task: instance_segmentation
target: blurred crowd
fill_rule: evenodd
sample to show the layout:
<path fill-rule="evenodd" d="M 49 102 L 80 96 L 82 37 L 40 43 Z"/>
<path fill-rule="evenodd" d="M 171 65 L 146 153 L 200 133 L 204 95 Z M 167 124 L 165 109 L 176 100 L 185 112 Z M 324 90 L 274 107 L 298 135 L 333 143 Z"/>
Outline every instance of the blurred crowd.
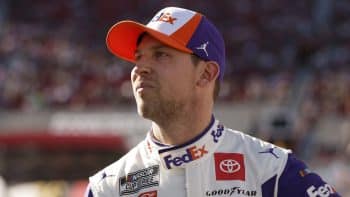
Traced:
<path fill-rule="evenodd" d="M 133 104 L 133 97 L 129 80 L 131 65 L 116 58 L 107 51 L 104 38 L 109 27 L 119 20 L 132 19 L 146 23 L 155 12 L 165 6 L 174 6 L 185 7 L 200 11 L 215 23 L 223 34 L 226 43 L 227 57 L 227 67 L 218 102 L 233 104 L 250 103 L 270 104 L 296 107 L 297 113 L 294 126 L 294 138 L 299 142 L 297 147 L 307 159 L 307 150 L 313 145 L 309 141 L 313 136 L 314 126 L 321 121 L 322 117 L 327 116 L 348 120 L 350 116 L 350 0 L 319 0 L 307 1 L 277 0 L 240 0 L 204 1 L 199 4 L 195 1 L 152 0 L 146 2 L 135 0 L 125 1 L 121 0 L 91 1 L 70 0 L 54 1 L 37 0 L 33 1 L 5 0 L 0 3 L 0 109 L 7 111 L 30 111 L 112 109 L 122 105 Z M 350 181 L 339 175 L 350 173 L 348 157 L 339 156 L 336 150 L 326 148 L 318 150 L 319 160 L 327 160 L 336 158 L 339 171 L 336 180 L 346 186 Z M 344 133 L 350 133 L 350 126 L 344 126 Z M 350 143 L 350 136 L 347 134 L 348 144 Z M 350 156 L 350 144 L 347 151 Z"/>
<path fill-rule="evenodd" d="M 107 50 L 104 43 L 105 34 L 111 25 L 121 19 L 131 18 L 143 22 L 147 22 L 158 7 L 175 4 L 171 1 L 152 1 L 146 6 L 136 0 L 124 5 L 122 1 L 107 1 L 103 3 L 74 1 L 49 2 L 41 0 L 35 0 L 33 9 L 27 10 L 27 3 L 19 1 L 6 1 L 2 5 L 3 13 L 0 32 L 0 107 L 6 110 L 37 111 L 41 110 L 113 108 L 119 105 L 133 102 L 129 79 L 130 65 L 112 56 Z M 227 69 L 219 101 L 232 102 L 285 102 L 293 85 L 304 85 L 298 82 L 300 71 L 306 72 L 311 79 L 310 99 L 318 99 L 322 111 L 331 110 L 329 104 L 337 101 L 336 108 L 342 114 L 349 115 L 349 97 L 348 93 L 350 53 L 350 3 L 346 1 L 309 1 L 303 2 L 270 0 L 256 1 L 236 0 L 238 1 L 223 1 L 219 5 L 213 1 L 208 1 L 199 5 L 191 1 L 180 1 L 176 5 L 196 9 L 206 14 L 222 31 L 226 42 L 227 52 Z M 337 79 L 331 85 L 326 83 L 331 79 Z M 331 97 L 328 91 L 334 92 Z"/>
<path fill-rule="evenodd" d="M 0 104 L 4 109 L 13 110 L 30 110 L 73 109 L 77 108 L 81 109 L 99 106 L 109 106 L 114 105 L 123 98 L 120 94 L 120 89 L 122 82 L 128 79 L 129 75 L 117 60 L 99 49 L 92 46 L 87 46 L 70 37 L 71 32 L 67 32 L 72 28 L 65 25 L 61 28 L 56 28 L 52 29 L 38 24 L 25 24 L 9 23 L 3 32 L 0 43 L 1 53 L 0 81 L 2 91 Z"/>

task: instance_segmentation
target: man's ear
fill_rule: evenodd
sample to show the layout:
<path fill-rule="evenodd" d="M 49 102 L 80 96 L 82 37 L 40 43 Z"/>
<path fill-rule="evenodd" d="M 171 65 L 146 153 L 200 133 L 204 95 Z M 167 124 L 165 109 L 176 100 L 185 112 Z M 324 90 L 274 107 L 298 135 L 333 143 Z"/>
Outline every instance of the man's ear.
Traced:
<path fill-rule="evenodd" d="M 204 66 L 203 64 L 203 68 L 200 74 L 200 77 L 197 83 L 200 86 L 204 86 L 211 82 L 214 82 L 215 84 L 216 79 L 219 75 L 219 66 L 216 62 L 212 61 L 208 61 L 204 62 L 203 60 Z"/>

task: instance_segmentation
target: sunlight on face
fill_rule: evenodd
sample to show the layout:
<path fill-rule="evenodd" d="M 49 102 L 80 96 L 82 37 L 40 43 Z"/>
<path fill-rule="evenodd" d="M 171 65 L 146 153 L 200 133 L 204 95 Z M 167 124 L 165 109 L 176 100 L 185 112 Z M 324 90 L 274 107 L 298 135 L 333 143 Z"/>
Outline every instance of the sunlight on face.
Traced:
<path fill-rule="evenodd" d="M 191 55 L 166 46 L 161 43 L 150 36 L 146 35 L 139 45 L 135 53 L 136 64 L 132 71 L 131 76 L 132 86 L 138 109 L 139 114 L 144 117 L 156 121 L 162 121 L 165 119 L 170 119 L 171 116 L 175 116 L 182 112 L 185 108 L 190 106 L 193 101 L 195 82 L 195 67 L 191 60 Z"/>

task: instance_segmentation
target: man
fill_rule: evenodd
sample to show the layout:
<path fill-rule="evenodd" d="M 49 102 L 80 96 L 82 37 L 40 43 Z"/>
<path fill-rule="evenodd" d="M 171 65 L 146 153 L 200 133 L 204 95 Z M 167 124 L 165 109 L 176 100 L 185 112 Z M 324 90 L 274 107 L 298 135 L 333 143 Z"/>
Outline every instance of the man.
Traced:
<path fill-rule="evenodd" d="M 135 64 L 131 74 L 131 80 L 138 111 L 141 116 L 152 121 L 152 126 L 145 139 L 122 158 L 91 177 L 86 196 L 104 197 L 127 196 L 158 196 L 175 197 L 186 196 L 190 197 L 213 196 L 314 196 L 339 196 L 331 186 L 326 183 L 316 174 L 308 170 L 306 166 L 292 155 L 290 151 L 225 127 L 212 115 L 214 102 L 225 70 L 225 50 L 223 38 L 212 23 L 202 15 L 190 10 L 173 7 L 168 7 L 158 12 L 155 16 L 146 26 L 132 21 L 123 21 L 116 24 L 109 30 L 106 41 L 109 49 L 114 55 Z"/>

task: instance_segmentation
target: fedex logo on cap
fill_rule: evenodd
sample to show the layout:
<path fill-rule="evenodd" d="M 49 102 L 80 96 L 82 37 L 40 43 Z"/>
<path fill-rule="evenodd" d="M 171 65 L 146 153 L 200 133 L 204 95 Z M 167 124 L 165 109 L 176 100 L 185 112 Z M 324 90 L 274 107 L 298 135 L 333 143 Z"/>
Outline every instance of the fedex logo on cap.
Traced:
<path fill-rule="evenodd" d="M 186 149 L 186 153 L 182 155 L 177 157 L 173 157 L 171 154 L 164 157 L 164 160 L 167 168 L 170 169 L 172 168 L 172 165 L 177 167 L 183 165 L 184 163 L 188 163 L 192 161 L 196 160 L 204 156 L 204 155 L 208 153 L 209 152 L 205 149 L 205 145 L 201 146 L 203 147 L 198 148 L 195 146 L 189 147 L 191 148 Z"/>
<path fill-rule="evenodd" d="M 173 25 L 174 23 L 177 19 L 177 18 L 172 17 L 170 13 L 162 13 L 158 16 L 157 14 L 152 20 L 152 22 L 162 21 L 163 22 L 169 23 Z"/>
<path fill-rule="evenodd" d="M 192 11 L 186 10 L 186 12 L 185 13 L 183 8 L 169 7 L 158 12 L 153 18 L 146 26 L 161 32 L 167 35 L 171 35 L 187 23 L 196 13 Z"/>

